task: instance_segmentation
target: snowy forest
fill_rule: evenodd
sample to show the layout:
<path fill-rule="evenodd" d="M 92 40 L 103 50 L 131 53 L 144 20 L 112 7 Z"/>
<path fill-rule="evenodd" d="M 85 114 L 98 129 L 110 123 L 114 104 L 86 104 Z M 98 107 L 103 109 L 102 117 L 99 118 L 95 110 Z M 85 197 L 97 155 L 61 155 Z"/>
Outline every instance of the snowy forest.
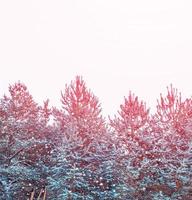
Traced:
<path fill-rule="evenodd" d="M 166 95 L 160 95 L 155 113 L 151 114 L 145 103 L 131 92 L 123 99 L 118 111 L 113 117 L 106 118 L 102 116 L 102 109 L 98 98 L 90 91 L 82 77 L 78 76 L 61 91 L 61 109 L 50 106 L 48 99 L 41 105 L 36 103 L 24 83 L 18 82 L 9 86 L 9 93 L 0 98 L 0 200 L 108 200 L 192 200 L 192 98 L 182 99 L 180 92 L 171 85 L 167 89 Z"/>

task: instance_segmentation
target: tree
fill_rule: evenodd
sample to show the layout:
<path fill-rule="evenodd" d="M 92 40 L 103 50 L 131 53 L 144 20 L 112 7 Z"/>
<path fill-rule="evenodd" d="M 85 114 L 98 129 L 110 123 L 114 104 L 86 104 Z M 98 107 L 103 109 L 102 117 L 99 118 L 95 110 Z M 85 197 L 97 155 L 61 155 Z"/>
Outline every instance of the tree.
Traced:
<path fill-rule="evenodd" d="M 70 163 L 71 170 L 78 169 L 78 173 L 75 173 L 74 177 L 78 177 L 79 169 L 85 176 L 81 179 L 75 178 L 71 179 L 70 177 L 72 190 L 77 192 L 80 198 L 82 194 L 80 193 L 89 194 L 91 193 L 85 190 L 89 190 L 86 184 L 89 184 L 89 188 L 93 182 L 94 177 L 99 175 L 93 174 L 93 169 L 97 171 L 102 162 L 102 158 L 107 155 L 110 151 L 111 140 L 106 127 L 105 121 L 101 114 L 101 108 L 98 99 L 87 88 L 84 81 L 81 77 L 77 76 L 74 82 L 73 80 L 70 85 L 66 85 L 64 93 L 61 93 L 62 110 L 55 109 L 54 107 L 53 111 L 55 119 L 55 126 L 57 131 L 58 141 L 60 140 L 59 145 L 60 150 L 58 151 L 66 155 L 66 162 Z M 62 176 L 58 176 L 61 182 L 66 183 L 66 179 Z M 81 185 L 83 192 L 79 189 L 78 185 Z M 62 154 L 59 155 L 58 159 L 59 161 Z M 91 177 L 85 174 L 92 174 Z M 64 162 L 63 165 L 67 165 Z"/>
<path fill-rule="evenodd" d="M 166 193 L 171 197 L 174 198 L 182 197 L 187 199 L 187 196 L 182 195 L 189 195 L 190 190 L 185 188 L 190 188 L 192 179 L 191 157 L 192 131 L 191 133 L 192 111 L 192 99 L 188 99 L 182 100 L 180 92 L 179 94 L 177 90 L 171 86 L 167 88 L 167 94 L 164 98 L 162 94 L 161 95 L 157 105 L 157 113 L 153 117 L 151 121 L 151 128 L 153 136 L 152 141 L 154 147 L 152 151 L 154 167 L 159 169 L 158 175 L 159 185 L 160 190 L 164 193 L 167 191 L 170 191 Z M 166 189 L 162 190 L 163 185 Z M 152 162 L 150 165 L 152 166 Z"/>
<path fill-rule="evenodd" d="M 13 195 L 17 196 L 18 198 L 23 199 L 30 195 L 30 190 L 36 187 L 41 183 L 40 179 L 44 179 L 42 171 L 43 167 L 42 162 L 46 160 L 44 155 L 48 154 L 48 142 L 45 136 L 46 131 L 48 127 L 49 114 L 48 111 L 48 102 L 44 102 L 44 107 L 40 107 L 33 99 L 27 90 L 27 86 L 19 82 L 15 84 L 10 86 L 9 89 L 10 96 L 5 96 L 1 99 L 0 104 L 0 119 L 1 123 L 0 132 L 0 137 L 1 141 L 0 146 L 0 181 L 3 189 L 4 199 L 13 199 Z"/>
<path fill-rule="evenodd" d="M 146 153 L 150 150 L 151 147 L 148 136 L 149 116 L 149 110 L 143 102 L 138 100 L 138 97 L 134 97 L 136 96 L 130 92 L 128 98 L 124 98 L 124 103 L 120 107 L 120 111 L 118 111 L 119 117 L 115 116 L 115 118 L 110 120 L 110 124 L 113 129 L 116 140 L 117 151 L 116 162 L 116 167 L 120 172 L 120 176 L 116 179 L 118 179 L 122 189 L 121 194 L 125 193 L 123 198 L 134 198 L 135 189 L 139 187 L 138 182 L 139 177 L 140 179 L 140 170 L 142 167 L 142 163 L 146 157 Z"/>
<path fill-rule="evenodd" d="M 90 155 L 94 153 L 100 148 L 104 148 L 110 138 L 108 135 L 104 118 L 101 115 L 101 108 L 98 99 L 92 94 L 90 90 L 87 89 L 85 83 L 81 77 L 77 76 L 75 81 L 70 84 L 71 85 L 66 85 L 65 94 L 61 93 L 62 110 L 60 111 L 54 109 L 56 123 L 59 128 L 59 132 L 66 137 L 70 139 L 71 138 L 70 134 L 73 132 L 76 136 L 73 135 L 73 137 L 82 142 L 81 146 L 77 147 L 73 150 L 82 154 Z"/>

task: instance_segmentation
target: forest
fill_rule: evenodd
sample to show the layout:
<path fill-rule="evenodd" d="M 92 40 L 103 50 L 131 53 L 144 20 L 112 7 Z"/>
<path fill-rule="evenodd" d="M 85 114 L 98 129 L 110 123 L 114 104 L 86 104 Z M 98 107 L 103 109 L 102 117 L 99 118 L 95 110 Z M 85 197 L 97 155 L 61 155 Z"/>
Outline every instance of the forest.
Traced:
<path fill-rule="evenodd" d="M 25 84 L 18 82 L 9 86 L 9 93 L 0 98 L 0 200 L 94 200 L 192 200 L 192 98 L 182 99 L 180 92 L 171 85 L 167 87 L 166 95 L 160 95 L 156 105 L 156 110 L 152 115 L 146 104 L 131 92 L 123 100 L 115 116 L 107 118 L 103 117 L 101 105 L 98 98 L 92 93 L 81 76 L 76 76 L 74 80 L 67 84 L 60 94 L 61 109 L 50 105 L 49 100 L 45 100 L 41 105 L 37 103 L 29 92 Z"/>

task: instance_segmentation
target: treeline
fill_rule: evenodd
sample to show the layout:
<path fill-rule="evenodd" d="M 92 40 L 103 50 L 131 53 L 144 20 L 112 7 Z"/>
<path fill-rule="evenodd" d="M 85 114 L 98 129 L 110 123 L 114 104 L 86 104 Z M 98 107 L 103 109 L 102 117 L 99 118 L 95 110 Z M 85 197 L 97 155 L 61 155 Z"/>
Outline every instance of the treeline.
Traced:
<path fill-rule="evenodd" d="M 0 100 L 0 200 L 30 199 L 31 192 L 35 191 L 35 198 L 37 199 L 39 192 L 46 188 L 47 199 L 54 200 L 109 200 L 113 199 L 122 200 L 147 200 L 154 199 L 171 200 L 179 199 L 188 200 L 192 199 L 192 98 L 181 100 L 181 95 L 173 86 L 168 87 L 166 96 L 160 96 L 155 114 L 150 114 L 144 102 L 139 100 L 132 92 L 124 100 L 116 116 L 107 120 L 101 115 L 101 107 L 98 99 L 86 86 L 82 78 L 78 76 L 70 83 L 61 94 L 61 109 L 49 106 L 49 100 L 45 101 L 42 106 L 38 105 L 28 91 L 25 85 L 19 82 L 9 87 L 9 96 L 4 95 Z"/>

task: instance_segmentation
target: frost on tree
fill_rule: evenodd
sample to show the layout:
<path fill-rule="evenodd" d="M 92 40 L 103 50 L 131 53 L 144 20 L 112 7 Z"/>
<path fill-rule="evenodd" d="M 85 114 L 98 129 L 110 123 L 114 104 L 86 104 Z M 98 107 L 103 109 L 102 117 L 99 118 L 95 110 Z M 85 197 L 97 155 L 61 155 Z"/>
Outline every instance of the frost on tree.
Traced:
<path fill-rule="evenodd" d="M 70 171 L 65 177 L 58 174 L 54 180 L 57 181 L 59 177 L 59 179 L 62 183 L 62 185 L 67 185 L 71 188 L 62 188 L 65 189 L 64 194 L 68 193 L 70 189 L 70 191 L 72 196 L 77 194 L 78 198 L 83 198 L 83 195 L 87 197 L 87 199 L 92 198 L 91 195 L 94 195 L 94 189 L 91 187 L 100 188 L 100 182 L 97 183 L 97 178 L 99 178 L 98 171 L 99 173 L 99 167 L 104 161 L 104 157 L 109 154 L 110 138 L 107 132 L 105 121 L 101 114 L 101 108 L 98 99 L 87 88 L 84 82 L 81 77 L 77 76 L 75 80 L 70 85 L 66 85 L 64 93 L 61 93 L 62 110 L 54 109 L 53 111 L 55 119 L 55 127 L 57 127 L 57 134 L 60 140 L 58 159 L 59 160 L 61 156 L 66 155 L 65 157 L 66 161 L 62 164 L 58 162 L 58 166 L 66 166 L 66 162 L 68 163 L 69 169 L 65 169 Z M 72 178 L 71 173 L 73 171 L 74 174 Z M 74 196 L 70 197 L 73 198 L 77 198 Z M 81 174 L 81 177 L 78 175 Z"/>
<path fill-rule="evenodd" d="M 148 200 L 172 200 L 179 199 L 192 200 L 192 98 L 182 100 L 181 95 L 176 89 L 171 86 L 167 88 L 167 95 L 161 95 L 157 103 L 156 113 L 149 115 L 149 110 L 144 103 L 131 93 L 125 99 L 114 119 L 109 118 L 108 124 L 101 114 L 101 109 L 98 99 L 87 88 L 82 78 L 78 76 L 65 89 L 61 94 L 62 109 L 54 108 L 50 109 L 48 100 L 41 106 L 37 104 L 29 93 L 25 85 L 19 82 L 9 87 L 9 95 L 0 98 L 0 199 L 6 200 L 19 199 L 28 199 L 33 191 L 37 200 L 39 191 L 46 188 L 47 194 L 46 198 L 51 200 L 64 199 L 93 200 L 97 199 Z M 50 121 L 51 117 L 55 121 Z"/>
<path fill-rule="evenodd" d="M 140 170 L 143 161 L 145 157 L 145 153 L 150 149 L 150 144 L 147 137 L 147 130 L 149 123 L 149 109 L 147 109 L 145 103 L 139 100 L 135 95 L 130 92 L 128 97 L 124 99 L 124 104 L 120 105 L 120 109 L 118 112 L 119 115 L 112 120 L 110 118 L 110 124 L 113 128 L 116 138 L 117 153 L 116 160 L 117 169 L 121 172 L 117 178 L 121 187 L 119 187 L 119 193 L 121 193 L 121 198 L 128 199 L 132 199 L 137 198 L 133 195 L 135 195 L 135 191 L 139 186 Z"/>
<path fill-rule="evenodd" d="M 1 190 L 2 198 L 7 199 L 13 199 L 14 194 L 20 199 L 24 199 L 30 194 L 31 186 L 38 185 L 39 181 L 41 175 L 38 172 L 35 167 L 37 165 L 38 161 L 43 160 L 41 156 L 46 154 L 45 149 L 45 138 L 43 137 L 46 121 L 48 117 L 44 111 L 46 106 L 41 108 L 35 103 L 31 95 L 29 94 L 25 85 L 20 83 L 17 83 L 9 87 L 10 96 L 4 96 L 0 101 L 0 118 L 1 122 L 0 131 L 1 131 L 0 138 L 0 172 Z"/>
<path fill-rule="evenodd" d="M 115 119 L 110 121 L 116 136 L 118 142 L 116 144 L 119 152 L 117 157 L 118 169 L 122 169 L 119 177 L 118 178 L 123 186 L 120 191 L 126 196 L 128 194 L 130 199 L 175 199 L 179 198 L 184 199 L 190 199 L 192 196 L 191 190 L 192 176 L 191 159 L 192 161 L 191 150 L 191 132 L 192 101 L 191 99 L 181 100 L 181 94 L 178 94 L 177 90 L 171 86 L 167 90 L 167 94 L 164 98 L 162 94 L 160 100 L 157 105 L 157 112 L 153 115 L 149 116 L 144 104 L 131 94 L 129 96 L 121 106 L 121 110 L 119 112 L 119 117 L 115 117 Z"/>
<path fill-rule="evenodd" d="M 167 94 L 164 98 L 162 94 L 159 100 L 157 106 L 157 112 L 154 116 L 151 127 L 154 135 L 153 139 L 153 143 L 154 147 L 152 151 L 154 158 L 153 156 L 154 167 L 160 171 L 156 171 L 156 179 L 159 183 L 158 185 L 161 191 L 169 196 L 174 199 L 179 197 L 184 199 L 188 199 L 192 194 L 189 188 L 192 186 L 192 173 L 191 162 L 192 154 L 191 150 L 192 134 L 191 130 L 192 118 L 192 99 L 188 99 L 182 100 L 181 95 L 177 90 L 171 86 L 167 88 Z"/>

